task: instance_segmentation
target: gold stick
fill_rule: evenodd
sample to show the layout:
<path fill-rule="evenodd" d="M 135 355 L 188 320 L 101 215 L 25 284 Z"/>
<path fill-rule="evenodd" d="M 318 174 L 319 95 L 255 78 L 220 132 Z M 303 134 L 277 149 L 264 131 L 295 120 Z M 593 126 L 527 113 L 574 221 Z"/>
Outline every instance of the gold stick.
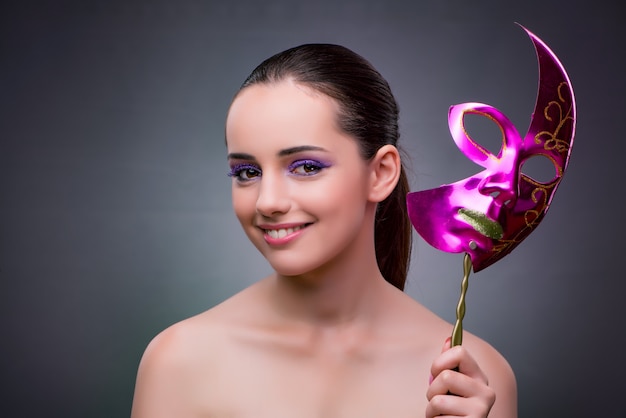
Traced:
<path fill-rule="evenodd" d="M 453 347 L 462 344 L 463 334 L 463 329 L 462 322 L 465 315 L 465 299 L 468 287 L 469 277 L 472 268 L 471 259 L 468 253 L 465 253 L 463 263 L 463 274 L 464 274 L 461 286 L 461 292 L 456 311 L 456 321 L 453 329 L 450 346 Z"/>

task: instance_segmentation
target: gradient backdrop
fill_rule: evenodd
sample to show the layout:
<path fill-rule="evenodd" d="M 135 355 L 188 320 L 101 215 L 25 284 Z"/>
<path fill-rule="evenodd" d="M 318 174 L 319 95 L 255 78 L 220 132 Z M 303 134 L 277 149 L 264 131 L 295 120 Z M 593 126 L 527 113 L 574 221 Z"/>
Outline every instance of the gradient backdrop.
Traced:
<path fill-rule="evenodd" d="M 306 42 L 342 43 L 368 58 L 387 77 L 401 106 L 402 141 L 408 154 L 414 191 L 462 179 L 479 170 L 458 151 L 448 133 L 446 116 L 449 104 L 480 100 L 502 109 L 524 133 L 534 104 L 538 71 L 532 44 L 514 22 L 522 23 L 551 45 L 568 70 L 577 95 L 579 115 L 577 135 L 569 169 L 542 226 L 508 257 L 471 278 L 465 327 L 492 343 L 510 360 L 519 380 L 520 417 L 624 417 L 625 359 L 623 236 L 626 231 L 623 206 L 625 50 L 619 2 L 571 2 L 561 1 L 286 1 L 147 1 L 3 2 L 0 11 L 0 304 L 0 415 L 4 417 L 124 417 L 129 415 L 137 366 L 145 346 L 161 329 L 215 305 L 270 271 L 244 235 L 231 211 L 223 131 L 224 118 L 233 93 L 256 64 L 273 53 Z M 417 238 L 407 292 L 440 315 L 452 322 L 460 285 L 462 256 L 440 253 Z"/>

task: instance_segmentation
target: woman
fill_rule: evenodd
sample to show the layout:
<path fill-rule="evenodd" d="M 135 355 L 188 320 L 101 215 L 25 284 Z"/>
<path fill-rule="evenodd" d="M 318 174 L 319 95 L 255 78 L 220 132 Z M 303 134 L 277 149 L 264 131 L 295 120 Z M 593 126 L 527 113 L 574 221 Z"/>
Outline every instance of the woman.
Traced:
<path fill-rule="evenodd" d="M 254 70 L 235 97 L 227 117 L 226 134 L 234 210 L 247 236 L 273 267 L 274 273 L 206 312 L 173 325 L 157 336 L 147 347 L 139 368 L 132 414 L 133 418 L 184 417 L 395 417 L 452 416 L 485 417 L 516 417 L 516 391 L 514 375 L 506 361 L 488 344 L 471 335 L 465 335 L 465 345 L 448 349 L 451 326 L 402 292 L 408 268 L 411 242 L 411 230 L 404 203 L 408 187 L 398 150 L 398 108 L 387 82 L 366 60 L 342 46 L 314 44 L 293 48 L 271 57 Z"/>

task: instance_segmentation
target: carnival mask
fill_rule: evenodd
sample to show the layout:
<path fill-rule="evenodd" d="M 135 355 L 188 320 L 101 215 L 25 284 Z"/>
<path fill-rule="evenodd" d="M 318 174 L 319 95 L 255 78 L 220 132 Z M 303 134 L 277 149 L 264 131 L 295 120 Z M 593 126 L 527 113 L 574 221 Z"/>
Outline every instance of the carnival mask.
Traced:
<path fill-rule="evenodd" d="M 540 39 L 524 28 L 535 46 L 539 64 L 539 85 L 535 108 L 528 133 L 522 138 L 507 116 L 494 107 L 479 103 L 467 103 L 451 106 L 448 121 L 451 134 L 459 149 L 471 160 L 484 168 L 482 172 L 460 181 L 433 189 L 409 193 L 407 197 L 408 214 L 415 229 L 433 247 L 448 252 L 464 252 L 470 256 L 474 272 L 484 269 L 509 253 L 538 226 L 548 210 L 555 192 L 567 167 L 575 131 L 575 104 L 573 90 L 565 70 L 555 55 Z M 486 117 L 498 126 L 502 134 L 502 147 L 496 156 L 480 144 L 480 140 L 471 137 L 466 129 L 465 116 L 472 114 Z M 524 173 L 523 167 L 529 158 L 548 158 L 554 166 L 554 178 L 546 182 L 537 181 Z"/>

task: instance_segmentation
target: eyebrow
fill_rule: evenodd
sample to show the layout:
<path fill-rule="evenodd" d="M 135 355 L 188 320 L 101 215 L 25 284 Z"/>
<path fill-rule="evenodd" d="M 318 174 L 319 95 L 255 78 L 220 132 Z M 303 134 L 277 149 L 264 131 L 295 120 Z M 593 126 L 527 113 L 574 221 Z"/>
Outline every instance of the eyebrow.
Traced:
<path fill-rule="evenodd" d="M 250 161 L 254 161 L 255 157 L 250 154 L 242 153 L 230 153 L 227 155 L 227 159 L 246 160 Z"/>
<path fill-rule="evenodd" d="M 308 145 L 301 145 L 303 146 L 298 146 L 284 149 L 279 151 L 277 154 L 280 157 L 288 156 L 294 154 L 307 151 L 317 151 L 328 152 L 327 150 L 321 147 Z M 253 155 L 245 153 L 231 153 L 227 155 L 227 159 L 233 159 L 253 161 L 256 159 Z"/>
<path fill-rule="evenodd" d="M 306 151 L 319 151 L 328 152 L 327 150 L 321 147 L 314 146 L 308 145 L 302 145 L 304 146 L 299 146 L 285 149 L 280 151 L 277 156 L 286 156 Z"/>

